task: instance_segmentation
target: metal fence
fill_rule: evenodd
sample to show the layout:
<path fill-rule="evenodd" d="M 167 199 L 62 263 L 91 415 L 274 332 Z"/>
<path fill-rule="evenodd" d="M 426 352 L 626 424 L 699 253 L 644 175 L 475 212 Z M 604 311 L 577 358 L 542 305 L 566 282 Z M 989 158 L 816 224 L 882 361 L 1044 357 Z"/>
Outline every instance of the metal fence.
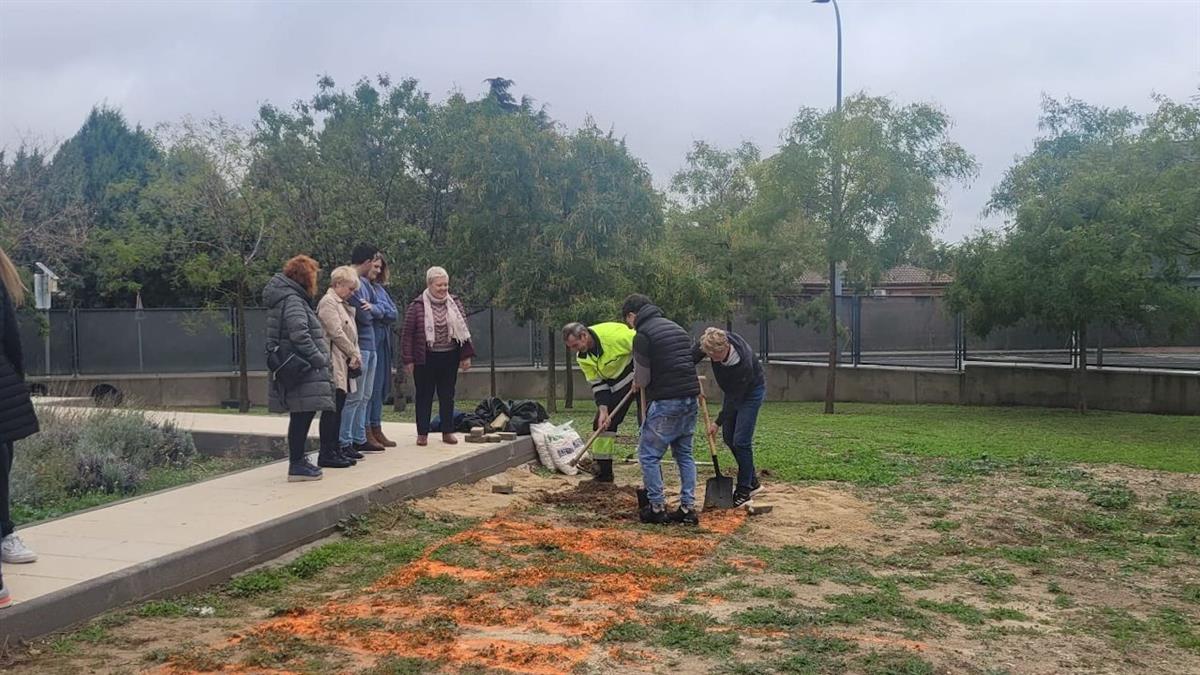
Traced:
<path fill-rule="evenodd" d="M 1071 365 L 1084 355 L 1091 366 L 1200 370 L 1200 325 L 1182 333 L 1169 333 L 1166 320 L 1150 328 L 1098 327 L 1089 330 L 1086 350 L 1080 349 L 1076 335 L 1051 332 L 1025 322 L 978 338 L 965 330 L 962 319 L 949 311 L 941 297 L 839 297 L 839 362 L 853 364 L 955 369 L 971 361 Z M 34 375 L 78 375 L 236 371 L 238 362 L 233 310 L 177 309 L 76 309 L 34 314 L 21 312 L 19 320 L 28 373 Z M 548 336 L 546 327 L 519 323 L 508 311 L 486 308 L 467 311 L 480 365 L 490 363 L 494 353 L 497 366 L 530 366 L 543 364 Z M 749 341 L 770 361 L 827 362 L 828 332 L 826 325 L 808 326 L 784 317 L 760 324 L 735 315 L 731 327 Z M 249 369 L 265 370 L 265 309 L 251 309 L 246 312 Z M 698 336 L 706 325 L 726 326 L 722 320 L 692 324 L 691 332 Z M 780 298 L 784 310 L 794 310 L 800 301 L 794 298 Z M 556 344 L 556 361 L 567 362 L 566 349 Z"/>

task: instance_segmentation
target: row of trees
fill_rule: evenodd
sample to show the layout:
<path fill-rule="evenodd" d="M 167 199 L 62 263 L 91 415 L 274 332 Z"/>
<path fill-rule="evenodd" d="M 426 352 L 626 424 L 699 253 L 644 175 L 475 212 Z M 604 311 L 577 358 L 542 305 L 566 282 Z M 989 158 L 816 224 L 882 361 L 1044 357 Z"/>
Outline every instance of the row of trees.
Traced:
<path fill-rule="evenodd" d="M 803 273 L 844 263 L 850 286 L 868 287 L 883 269 L 900 262 L 943 263 L 960 279 L 951 297 L 981 331 L 1031 316 L 1050 325 L 1067 315 L 1072 329 L 1094 319 L 1138 319 L 1150 296 L 1183 308 L 1196 299 L 1181 289 L 1179 259 L 1197 255 L 1196 105 L 1165 101 L 1148 120 L 1075 102 L 1046 104 L 1045 137 L 995 191 L 992 207 L 1011 216 L 1008 229 L 949 248 L 934 241 L 945 186 L 975 174 L 972 156 L 949 138 L 950 118 L 935 107 L 861 95 L 850 97 L 841 112 L 803 108 L 782 135 L 780 149 L 766 158 L 749 142 L 728 150 L 697 141 L 665 194 L 655 189 L 648 171 L 619 137 L 588 120 L 580 129 L 565 129 L 529 98 L 515 99 L 509 79 L 493 78 L 479 99 L 456 93 L 436 102 L 413 80 L 365 79 L 344 90 L 324 76 L 312 98 L 285 109 L 266 104 L 250 129 L 218 119 L 185 120 L 150 132 L 128 126 L 118 111 L 100 107 L 54 154 L 27 146 L 0 160 L 0 242 L 20 263 L 44 262 L 62 273 L 70 301 L 80 306 L 131 306 L 139 295 L 148 306 L 253 305 L 266 278 L 290 255 L 308 252 L 329 269 L 346 260 L 355 242 L 371 240 L 389 255 L 398 296 L 415 294 L 430 263 L 446 265 L 470 305 L 510 308 L 519 319 L 553 327 L 569 320 L 609 320 L 628 291 L 648 292 L 680 322 L 731 316 L 739 307 L 761 322 L 781 315 L 776 296 L 794 290 Z M 1104 281 L 1127 299 L 1102 311 L 1081 308 L 1096 299 L 1073 292 L 1052 302 L 1056 287 L 1030 266 L 1064 275 L 1054 256 L 1068 256 L 1099 295 L 1104 288 L 1085 271 L 1099 264 L 1138 282 Z M 795 321 L 830 320 L 821 301 L 788 315 Z M 1105 195 L 1119 195 L 1120 203 L 1091 214 Z M 1045 283 L 1037 293 L 1027 287 L 1036 278 Z"/>

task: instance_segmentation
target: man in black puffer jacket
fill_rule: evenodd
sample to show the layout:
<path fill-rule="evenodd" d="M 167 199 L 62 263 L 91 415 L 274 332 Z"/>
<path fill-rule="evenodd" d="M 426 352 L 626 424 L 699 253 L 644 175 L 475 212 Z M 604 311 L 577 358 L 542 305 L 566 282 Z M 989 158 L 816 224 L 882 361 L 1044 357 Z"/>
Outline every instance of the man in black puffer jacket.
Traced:
<path fill-rule="evenodd" d="M 759 411 L 765 398 L 766 382 L 763 367 L 750 346 L 740 335 L 711 327 L 706 329 L 693 351 L 693 359 L 697 364 L 706 357 L 711 359 L 715 378 L 723 393 L 722 407 L 716 419 L 706 432 L 714 436 L 719 427 L 722 431 L 723 440 L 733 453 L 738 463 L 737 487 L 734 494 L 734 506 L 743 506 L 762 490 L 755 473 L 752 443 Z"/>
<path fill-rule="evenodd" d="M 699 524 L 694 505 L 696 468 L 692 452 L 700 389 L 689 335 L 683 328 L 663 316 L 663 312 L 644 295 L 634 294 L 625 299 L 621 311 L 626 323 L 637 331 L 633 341 L 634 375 L 635 387 L 645 390 L 649 404 L 638 445 L 638 453 L 649 504 L 639 513 L 641 522 Z M 661 460 L 669 446 L 679 468 L 681 484 L 679 509 L 672 514 L 667 515 L 661 469 Z"/>

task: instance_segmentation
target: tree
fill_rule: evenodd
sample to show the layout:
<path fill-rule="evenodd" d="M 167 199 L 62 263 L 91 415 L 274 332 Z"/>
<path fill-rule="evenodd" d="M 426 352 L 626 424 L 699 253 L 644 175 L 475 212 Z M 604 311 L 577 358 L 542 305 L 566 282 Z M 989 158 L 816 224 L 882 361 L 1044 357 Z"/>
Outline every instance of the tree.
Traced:
<path fill-rule="evenodd" d="M 249 411 L 247 351 L 245 308 L 257 298 L 257 292 L 285 258 L 300 252 L 291 240 L 279 238 L 276 230 L 279 208 L 274 195 L 247 178 L 258 160 L 258 150 L 252 145 L 250 132 L 219 117 L 199 121 L 188 119 L 162 132 L 167 153 L 159 172 L 142 196 L 142 210 L 161 219 L 160 229 L 172 231 L 173 245 L 180 247 L 180 282 L 200 292 L 210 302 L 234 307 L 239 364 L 239 399 L 241 412 Z"/>
<path fill-rule="evenodd" d="M 1098 324 L 1145 323 L 1156 317 L 1171 317 L 1179 329 L 1200 317 L 1200 294 L 1183 286 L 1185 271 L 1170 235 L 1177 223 L 1163 221 L 1165 201 L 1181 204 L 1157 190 L 1166 174 L 1168 186 L 1176 181 L 1175 169 L 1186 168 L 1187 155 L 1175 155 L 1166 163 L 1144 161 L 1154 153 L 1155 132 L 1139 131 L 1139 118 L 1127 109 L 1109 109 L 1069 99 L 1063 102 L 1045 98 L 1039 127 L 1046 133 L 1036 140 L 1032 153 L 1018 160 L 994 191 L 988 209 L 1010 217 L 1001 233 L 984 233 L 963 243 L 957 252 L 954 267 L 955 281 L 947 293 L 951 307 L 965 312 L 970 330 L 981 335 L 1028 317 L 1045 327 L 1074 333 L 1079 351 L 1077 365 L 1078 409 L 1085 412 L 1088 330 Z"/>
<path fill-rule="evenodd" d="M 852 276 L 867 283 L 881 271 L 918 248 L 928 247 L 930 230 L 940 218 L 942 189 L 946 181 L 967 179 L 975 173 L 975 162 L 963 148 L 948 139 L 950 120 L 946 114 L 929 104 L 899 105 L 886 98 L 857 94 L 847 99 L 841 112 L 803 108 L 783 136 L 783 145 L 776 154 L 765 161 L 756 183 L 759 195 L 756 218 L 778 223 L 801 221 L 816 225 L 827 264 L 829 284 L 829 363 L 825 396 L 825 413 L 834 412 L 839 329 L 834 288 L 839 263 L 845 263 Z"/>

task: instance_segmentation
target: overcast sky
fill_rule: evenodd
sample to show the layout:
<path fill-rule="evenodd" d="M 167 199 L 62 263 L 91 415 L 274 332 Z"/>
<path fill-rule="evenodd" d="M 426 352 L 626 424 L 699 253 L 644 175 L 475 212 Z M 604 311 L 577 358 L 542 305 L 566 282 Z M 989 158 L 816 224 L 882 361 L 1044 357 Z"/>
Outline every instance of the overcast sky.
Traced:
<path fill-rule="evenodd" d="M 835 27 L 832 7 L 804 1 L 744 3 L 650 2 L 425 3 L 421 2 L 69 2 L 1 0 L 0 5 L 0 147 L 14 148 L 24 137 L 50 143 L 70 137 L 96 102 L 120 107 L 131 122 L 146 125 L 215 113 L 249 124 L 262 102 L 284 105 L 313 94 L 317 76 L 326 73 L 347 87 L 362 75 L 413 76 L 438 98 L 455 89 L 473 96 L 483 91 L 482 79 L 500 75 L 516 81 L 515 92 L 547 105 L 551 115 L 573 129 L 589 114 L 624 137 L 664 186 L 698 138 L 726 146 L 750 139 L 770 151 L 799 106 L 832 107 L 834 97 Z M 977 157 L 982 170 L 971 186 L 951 189 L 941 237 L 956 241 L 979 227 L 988 193 L 1015 156 L 1031 147 L 1042 93 L 1147 111 L 1154 92 L 1181 99 L 1195 95 L 1200 81 L 1200 0 L 1050 1 L 995 0 L 895 1 L 843 0 L 844 89 L 938 103 L 956 121 L 952 136 Z"/>

